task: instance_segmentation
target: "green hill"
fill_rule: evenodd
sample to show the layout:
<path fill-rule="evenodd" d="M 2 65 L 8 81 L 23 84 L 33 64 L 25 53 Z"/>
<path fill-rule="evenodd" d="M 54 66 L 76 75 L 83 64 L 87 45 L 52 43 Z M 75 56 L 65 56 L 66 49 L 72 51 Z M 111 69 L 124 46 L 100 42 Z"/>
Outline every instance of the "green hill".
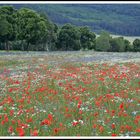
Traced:
<path fill-rule="evenodd" d="M 140 36 L 140 4 L 27 4 L 14 4 L 15 8 L 27 7 L 47 14 L 50 19 L 54 22 L 60 25 L 62 25 L 66 23 L 71 23 L 80 26 L 89 26 L 94 32 L 98 33 L 102 30 L 104 30 L 108 31 L 113 34 L 116 34 L 130 36 Z"/>

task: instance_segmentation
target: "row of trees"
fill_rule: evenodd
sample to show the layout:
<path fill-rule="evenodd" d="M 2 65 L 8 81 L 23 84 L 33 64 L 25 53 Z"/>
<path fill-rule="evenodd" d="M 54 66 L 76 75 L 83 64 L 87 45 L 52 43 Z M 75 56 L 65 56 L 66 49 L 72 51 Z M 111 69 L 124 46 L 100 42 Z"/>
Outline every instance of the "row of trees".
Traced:
<path fill-rule="evenodd" d="M 50 21 L 46 15 L 47 14 L 40 13 L 40 14 L 30 9 L 24 8 L 17 10 L 10 6 L 1 6 L 0 9 L 0 49 L 3 50 L 18 50 L 27 51 L 31 50 L 36 51 L 40 51 L 67 50 L 65 51 L 72 50 L 85 50 L 108 51 L 118 52 L 133 51 L 140 51 L 140 40 L 138 39 L 134 40 L 133 44 L 132 44 L 127 40 L 122 37 L 112 38 L 109 33 L 105 32 L 102 32 L 99 37 L 96 37 L 95 33 L 90 31 L 91 30 L 87 27 L 78 27 L 70 24 L 66 24 L 61 27 L 59 27 L 55 24 Z"/>
<path fill-rule="evenodd" d="M 34 50 L 43 49 L 40 47 L 44 47 L 47 44 L 49 48 L 49 46 L 55 39 L 55 35 L 57 31 L 57 26 L 48 20 L 48 19 L 45 14 L 39 14 L 36 12 L 32 10 L 24 8 L 17 10 L 10 6 L 3 6 L 1 7 L 0 8 L 0 37 L 1 49 L 10 50 L 10 49 L 17 50 Z M 40 43 L 42 45 L 38 47 L 37 47 Z"/>

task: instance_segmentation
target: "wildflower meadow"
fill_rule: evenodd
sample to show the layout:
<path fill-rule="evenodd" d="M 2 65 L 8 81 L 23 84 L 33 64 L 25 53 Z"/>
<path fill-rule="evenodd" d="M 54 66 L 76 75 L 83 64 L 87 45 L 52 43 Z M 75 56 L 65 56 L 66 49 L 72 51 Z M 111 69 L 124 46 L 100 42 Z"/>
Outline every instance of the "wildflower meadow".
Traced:
<path fill-rule="evenodd" d="M 98 55 L 102 56 L 107 54 L 101 53 L 94 53 L 94 55 L 90 52 L 85 52 L 85 55 L 81 53 L 53 53 L 40 53 L 10 54 L 10 51 L 8 55 L 1 52 L 0 61 L 0 136 L 94 136 L 136 136 L 140 136 L 140 61 L 111 61 L 110 56 L 107 61 L 83 61 L 86 60 L 83 56 L 91 55 L 93 59 Z M 118 54 L 114 53 L 112 60 Z M 130 57 L 136 55 L 134 52 Z M 138 52 L 137 56 L 140 56 Z"/>

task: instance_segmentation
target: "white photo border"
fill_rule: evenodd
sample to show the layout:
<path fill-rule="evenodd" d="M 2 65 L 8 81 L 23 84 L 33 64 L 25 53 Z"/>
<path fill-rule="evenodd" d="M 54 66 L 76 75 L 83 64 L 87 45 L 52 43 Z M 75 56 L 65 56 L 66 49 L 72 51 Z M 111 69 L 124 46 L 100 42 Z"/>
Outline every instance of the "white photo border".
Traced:
<path fill-rule="evenodd" d="M 0 4 L 140 4 L 140 1 L 0 1 Z M 86 136 L 88 137 L 82 136 L 54 136 L 56 137 L 52 136 L 34 136 L 36 137 L 28 136 L 21 137 L 17 136 L 0 136 L 0 139 L 140 139 L 140 137 L 136 136 L 137 137 L 123 136 L 114 136 L 116 137 L 108 136 L 97 136 L 99 137 L 95 136 L 96 137 L 92 136 Z"/>

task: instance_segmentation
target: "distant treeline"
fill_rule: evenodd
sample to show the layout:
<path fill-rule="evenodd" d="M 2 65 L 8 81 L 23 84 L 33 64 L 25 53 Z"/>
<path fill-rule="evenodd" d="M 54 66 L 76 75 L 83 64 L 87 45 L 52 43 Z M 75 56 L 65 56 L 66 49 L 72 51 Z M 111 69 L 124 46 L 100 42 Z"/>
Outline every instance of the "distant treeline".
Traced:
<path fill-rule="evenodd" d="M 63 51 L 76 50 L 89 50 L 102 51 L 117 52 L 136 51 L 140 51 L 140 39 L 135 39 L 133 43 L 132 44 L 127 40 L 122 37 L 112 38 L 109 33 L 105 32 L 106 31 L 101 32 L 100 36 L 96 37 L 95 33 L 91 31 L 88 27 L 84 26 L 81 27 L 72 25 L 73 24 L 66 24 L 59 28 L 56 24 L 49 20 L 45 13 L 39 13 L 33 10 L 26 8 L 22 8 L 18 10 L 11 6 L 1 6 L 0 9 L 0 50 L 5 50 L 9 51 L 10 50 L 33 51 L 55 51 L 59 50 Z"/>

